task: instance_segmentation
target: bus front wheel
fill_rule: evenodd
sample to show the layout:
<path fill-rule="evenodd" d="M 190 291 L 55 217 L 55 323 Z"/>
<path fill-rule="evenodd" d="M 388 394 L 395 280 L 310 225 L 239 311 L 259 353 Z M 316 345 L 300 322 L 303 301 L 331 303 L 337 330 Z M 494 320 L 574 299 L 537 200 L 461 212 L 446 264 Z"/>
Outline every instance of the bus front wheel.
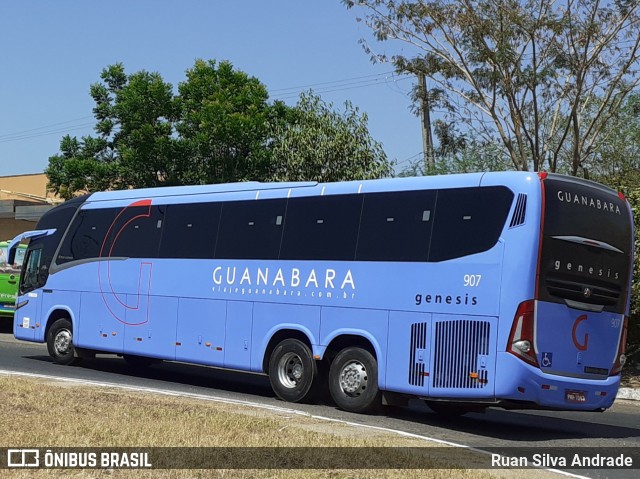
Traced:
<path fill-rule="evenodd" d="M 269 367 L 269 377 L 272 388 L 278 397 L 289 402 L 306 402 L 311 400 L 315 394 L 315 385 L 318 373 L 317 365 L 308 346 L 300 340 L 290 338 L 282 341 L 277 345 L 270 356 Z"/>
<path fill-rule="evenodd" d="M 59 318 L 51 326 L 47 334 L 47 347 L 49 354 L 53 359 L 56 364 L 69 365 L 79 360 L 75 352 L 73 343 L 72 324 L 68 318 Z"/>
<path fill-rule="evenodd" d="M 332 398 L 339 407 L 347 411 L 359 413 L 373 413 L 381 404 L 381 393 L 378 387 L 378 372 L 377 361 L 369 351 L 356 347 L 343 349 L 335 358 L 331 364 L 329 375 L 329 387 Z"/>

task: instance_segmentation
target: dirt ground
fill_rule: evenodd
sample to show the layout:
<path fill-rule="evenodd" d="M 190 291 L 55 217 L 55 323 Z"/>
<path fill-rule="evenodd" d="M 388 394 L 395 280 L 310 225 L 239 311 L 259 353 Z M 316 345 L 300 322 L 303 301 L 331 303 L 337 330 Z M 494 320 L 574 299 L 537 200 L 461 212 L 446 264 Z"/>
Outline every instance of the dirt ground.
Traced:
<path fill-rule="evenodd" d="M 622 372 L 621 383 L 621 387 L 640 388 L 640 365 L 636 365 L 632 366 L 631 365 L 624 368 Z"/>

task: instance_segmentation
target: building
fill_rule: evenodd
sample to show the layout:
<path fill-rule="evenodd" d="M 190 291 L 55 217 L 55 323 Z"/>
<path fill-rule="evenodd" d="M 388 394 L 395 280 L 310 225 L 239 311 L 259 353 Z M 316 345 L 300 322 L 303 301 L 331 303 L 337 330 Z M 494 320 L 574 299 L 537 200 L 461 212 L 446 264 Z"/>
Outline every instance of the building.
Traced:
<path fill-rule="evenodd" d="M 44 213 L 63 200 L 47 190 L 48 179 L 44 173 L 38 174 L 17 175 L 0 177 L 0 241 L 10 239 L 22 232 L 34 229 L 35 223 Z"/>

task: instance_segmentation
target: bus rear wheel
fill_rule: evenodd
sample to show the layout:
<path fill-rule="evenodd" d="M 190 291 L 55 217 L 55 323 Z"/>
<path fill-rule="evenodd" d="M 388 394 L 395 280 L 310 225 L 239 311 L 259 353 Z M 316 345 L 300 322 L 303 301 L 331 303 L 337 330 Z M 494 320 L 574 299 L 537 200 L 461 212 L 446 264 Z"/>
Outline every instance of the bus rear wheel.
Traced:
<path fill-rule="evenodd" d="M 316 393 L 318 370 L 316 362 L 313 358 L 310 348 L 300 340 L 290 338 L 282 341 L 277 345 L 270 356 L 269 367 L 269 377 L 272 388 L 278 397 L 289 402 L 307 402 L 312 400 Z"/>
<path fill-rule="evenodd" d="M 49 354 L 53 359 L 55 363 L 63 365 L 68 365 L 72 364 L 80 359 L 76 354 L 73 343 L 72 324 L 68 318 L 59 318 L 51 326 L 47 334 L 47 347 Z"/>
<path fill-rule="evenodd" d="M 341 350 L 331 364 L 329 375 L 329 387 L 332 398 L 339 407 L 347 411 L 359 413 L 368 413 L 375 412 L 381 404 L 381 393 L 377 384 L 378 372 L 377 361 L 369 351 L 356 347 L 352 347 Z"/>

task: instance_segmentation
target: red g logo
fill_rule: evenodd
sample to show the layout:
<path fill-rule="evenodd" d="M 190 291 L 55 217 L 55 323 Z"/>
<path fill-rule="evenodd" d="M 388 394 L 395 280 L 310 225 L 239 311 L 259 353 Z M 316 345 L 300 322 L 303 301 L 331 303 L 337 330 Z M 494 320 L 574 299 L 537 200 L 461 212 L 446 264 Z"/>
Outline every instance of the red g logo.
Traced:
<path fill-rule="evenodd" d="M 578 350 L 582 351 L 586 351 L 588 348 L 588 342 L 589 334 L 587 333 L 584 334 L 583 341 L 582 343 L 579 342 L 576 336 L 577 329 L 582 322 L 587 320 L 587 315 L 580 315 L 575 321 L 573 325 L 572 332 L 572 337 L 573 343 Z"/>
<path fill-rule="evenodd" d="M 152 271 L 153 263 L 141 261 L 139 265 L 138 277 L 133 281 L 137 281 L 137 292 L 133 294 L 123 294 L 116 292 L 112 281 L 119 276 L 114 272 L 115 278 L 112 278 L 112 260 L 98 262 L 98 276 L 100 291 L 105 305 L 110 313 L 117 321 L 129 325 L 140 325 L 149 322 L 149 307 Z M 108 258 L 112 256 L 114 248 L 123 230 L 139 219 L 148 218 L 151 214 L 151 200 L 147 199 L 134 202 L 122 209 L 115 218 L 105 236 L 100 252 L 100 257 Z M 132 278 L 127 279 L 130 283 Z"/>

